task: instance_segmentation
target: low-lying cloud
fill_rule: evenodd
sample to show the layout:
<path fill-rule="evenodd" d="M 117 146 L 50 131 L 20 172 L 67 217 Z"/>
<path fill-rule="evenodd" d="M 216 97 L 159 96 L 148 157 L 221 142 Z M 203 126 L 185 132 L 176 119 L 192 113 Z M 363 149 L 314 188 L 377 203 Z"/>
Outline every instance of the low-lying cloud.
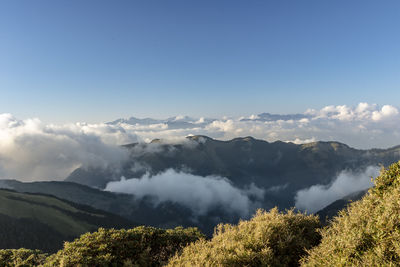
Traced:
<path fill-rule="evenodd" d="M 242 189 L 233 186 L 229 180 L 225 178 L 217 176 L 209 176 L 203 177 L 177 171 L 170 169 L 162 173 L 151 177 L 147 174 L 140 178 L 127 179 L 123 178 L 119 181 L 109 182 L 104 190 L 108 191 L 132 194 L 137 198 L 142 198 L 148 196 L 152 197 L 155 205 L 168 201 L 179 204 L 189 208 L 196 215 L 205 215 L 209 211 L 215 208 L 221 208 L 230 213 L 234 213 L 246 218 L 259 206 L 258 202 L 263 200 L 264 196 L 264 190 L 252 184 L 246 188 Z"/>
<path fill-rule="evenodd" d="M 314 185 L 309 188 L 298 191 L 295 197 L 295 205 L 298 209 L 313 213 L 319 211 L 333 202 L 346 196 L 354 192 L 364 190 L 373 186 L 372 177 L 377 177 L 379 174 L 380 168 L 376 166 L 369 166 L 364 171 L 355 173 L 347 171 L 342 171 L 333 182 L 331 185 Z"/>
<path fill-rule="evenodd" d="M 0 178 L 15 179 L 26 181 L 39 180 L 59 180 L 63 179 L 70 174 L 70 172 L 79 167 L 86 167 L 90 166 L 104 168 L 111 166 L 119 166 L 128 156 L 127 152 L 115 144 L 122 142 L 127 142 L 138 141 L 137 137 L 120 130 L 118 130 L 119 126 L 111 127 L 106 125 L 72 124 L 60 126 L 58 125 L 46 125 L 37 119 L 19 120 L 9 114 L 0 114 Z"/>

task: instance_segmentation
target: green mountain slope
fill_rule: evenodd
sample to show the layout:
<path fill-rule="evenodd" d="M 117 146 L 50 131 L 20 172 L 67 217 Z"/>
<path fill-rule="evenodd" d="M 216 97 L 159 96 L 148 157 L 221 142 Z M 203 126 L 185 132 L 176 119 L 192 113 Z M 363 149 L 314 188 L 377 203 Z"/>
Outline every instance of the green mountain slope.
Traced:
<path fill-rule="evenodd" d="M 54 251 L 62 247 L 63 241 L 72 239 L 86 232 L 96 230 L 100 227 L 112 227 L 121 228 L 133 226 L 133 223 L 118 216 L 114 215 L 85 206 L 76 204 L 59 199 L 52 196 L 45 195 L 21 193 L 2 189 L 0 193 L 0 248 L 18 248 L 22 247 L 47 251 Z"/>
<path fill-rule="evenodd" d="M 179 226 L 189 227 L 190 226 L 197 226 L 203 231 L 208 234 L 212 234 L 215 225 L 223 220 L 228 221 L 239 219 L 227 216 L 223 217 L 224 211 L 221 211 L 219 221 L 215 221 L 214 217 L 209 218 L 206 216 L 199 218 L 195 223 L 191 218 L 191 212 L 186 208 L 175 203 L 167 202 L 154 206 L 153 202 L 148 199 L 135 199 L 132 195 L 108 192 L 93 188 L 83 185 L 70 182 L 58 182 L 54 181 L 48 182 L 27 182 L 25 183 L 13 180 L 0 180 L 0 188 L 8 188 L 20 192 L 50 194 L 62 199 L 76 203 L 90 206 L 94 208 L 116 214 L 141 225 L 147 225 L 164 228 L 173 228 Z"/>

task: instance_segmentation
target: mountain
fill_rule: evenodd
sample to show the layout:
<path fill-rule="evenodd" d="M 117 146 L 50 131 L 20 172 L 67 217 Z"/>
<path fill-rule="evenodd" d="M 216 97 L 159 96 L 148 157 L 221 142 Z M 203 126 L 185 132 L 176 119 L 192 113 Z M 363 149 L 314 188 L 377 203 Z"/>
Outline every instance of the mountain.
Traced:
<path fill-rule="evenodd" d="M 41 194 L 34 194 L 22 193 L 5 189 L 0 189 L 0 248 L 18 248 L 22 247 L 32 249 L 39 249 L 48 252 L 52 252 L 56 251 L 62 247 L 64 241 L 72 240 L 82 234 L 91 231 L 96 231 L 99 227 L 114 228 L 122 228 L 131 227 L 137 225 L 128 220 L 116 215 L 60 199 L 52 196 Z"/>
<path fill-rule="evenodd" d="M 386 166 L 400 159 L 400 146 L 386 149 L 357 150 L 339 142 L 317 142 L 299 145 L 279 141 L 271 143 L 250 137 L 238 138 L 227 141 L 216 140 L 205 136 L 190 136 L 183 142 L 179 144 L 169 144 L 159 140 L 149 143 L 136 143 L 124 146 L 130 153 L 130 159 L 121 170 L 90 168 L 78 168 L 65 180 L 99 188 L 105 188 L 110 181 L 119 181 L 122 175 L 127 178 L 140 178 L 147 172 L 150 176 L 162 173 L 169 169 L 192 174 L 198 176 L 218 176 L 225 177 L 235 186 L 239 188 L 245 188 L 252 184 L 266 190 L 265 199 L 265 206 L 276 205 L 282 208 L 287 208 L 294 205 L 294 197 L 297 191 L 318 184 L 327 185 L 331 183 L 341 171 L 345 170 L 357 172 L 363 170 L 368 166 L 382 164 Z"/>
<path fill-rule="evenodd" d="M 285 120 L 283 121 L 292 120 L 298 120 L 306 118 L 310 118 L 310 116 L 305 114 L 278 114 L 264 113 L 260 113 L 262 114 L 258 114 L 254 119 L 243 119 L 240 121 L 249 121 L 253 120 L 258 121 L 264 121 L 264 122 L 268 121 L 272 121 Z"/>
<path fill-rule="evenodd" d="M 295 206 L 295 197 L 299 190 L 307 189 L 315 185 L 329 186 L 343 171 L 358 173 L 362 173 L 371 165 L 376 166 L 381 164 L 387 166 L 400 159 L 400 146 L 387 149 L 381 149 L 359 150 L 338 142 L 316 142 L 300 145 L 278 141 L 271 143 L 250 137 L 238 138 L 227 141 L 216 140 L 205 136 L 189 136 L 184 142 L 177 144 L 166 143 L 161 140 L 155 140 L 150 143 L 136 143 L 124 146 L 130 153 L 130 158 L 123 168 L 118 170 L 111 169 L 81 168 L 77 169 L 65 180 L 102 189 L 111 181 L 119 181 L 122 176 L 128 178 L 152 177 L 163 174 L 172 169 L 179 173 L 188 173 L 200 178 L 220 176 L 227 181 L 234 187 L 246 192 L 251 186 L 260 189 L 263 198 L 253 208 L 269 209 L 277 205 L 281 210 Z M 182 223 L 186 226 L 198 226 L 202 231 L 209 233 L 218 222 L 231 222 L 235 223 L 240 216 L 229 214 L 227 207 L 212 210 L 199 221 L 194 222 L 187 219 L 193 213 L 182 203 L 166 201 L 152 206 L 158 208 L 163 205 L 171 210 L 170 216 L 166 215 L 160 220 L 156 216 L 146 222 L 154 226 L 171 225 L 175 223 Z M 151 208 L 151 196 L 143 198 L 135 198 L 136 203 L 142 202 Z M 142 209 L 142 214 L 155 214 L 145 208 L 139 205 Z M 164 209 L 160 214 L 167 214 Z"/>
<path fill-rule="evenodd" d="M 147 125 L 154 124 L 162 123 L 164 121 L 150 118 L 146 118 L 142 119 L 134 117 L 131 117 L 127 119 L 119 119 L 106 123 L 109 124 L 114 125 L 123 123 L 128 124 L 134 125 L 137 124 Z"/>
<path fill-rule="evenodd" d="M 168 129 L 188 129 L 195 128 L 200 126 L 204 126 L 216 120 L 215 119 L 207 118 L 196 119 L 186 116 L 175 116 L 177 117 L 172 117 L 165 119 L 158 119 L 146 118 L 142 119 L 134 117 L 132 117 L 125 119 L 122 118 L 106 123 L 112 125 L 124 124 L 137 125 L 135 124 L 143 125 L 160 124 L 164 124 L 168 126 Z"/>
<path fill-rule="evenodd" d="M 295 196 L 298 191 L 317 184 L 328 185 L 344 170 L 353 171 L 363 171 L 367 166 L 382 164 L 386 166 L 400 158 L 400 147 L 385 149 L 358 150 L 337 142 L 318 142 L 300 145 L 282 142 L 271 143 L 249 137 L 233 139 L 229 141 L 220 141 L 204 136 L 190 136 L 184 142 L 176 144 L 166 143 L 162 140 L 155 140 L 150 143 L 136 143 L 123 146 L 130 154 L 130 158 L 121 169 L 78 168 L 63 182 L 45 182 L 23 183 L 11 180 L 0 181 L 0 186 L 23 192 L 51 194 L 59 198 L 111 212 L 138 223 L 162 228 L 198 226 L 205 234 L 211 235 L 215 225 L 222 222 L 235 224 L 240 218 L 245 219 L 257 208 L 269 209 L 278 206 L 281 210 L 295 206 Z M 244 196 L 255 205 L 245 207 L 250 209 L 248 216 L 232 211 L 232 207 L 241 210 L 234 205 L 219 205 L 218 200 L 221 196 L 209 199 L 210 207 L 205 213 L 195 214 L 199 204 L 194 202 L 195 209 L 188 206 L 187 202 L 170 200 L 158 201 L 157 196 L 145 195 L 141 196 L 103 191 L 110 181 L 120 181 L 122 176 L 128 178 L 153 177 L 161 175 L 172 169 L 178 174 L 189 174 L 195 177 L 196 184 L 191 185 L 193 194 L 200 190 L 198 182 L 202 180 L 208 182 L 222 181 L 229 185 L 228 189 L 240 190 L 239 198 Z M 263 195 L 254 202 L 254 195 L 245 195 L 253 187 L 257 193 Z M 219 176 L 224 178 L 206 180 L 207 176 Z M 175 194 L 188 194 L 185 190 Z M 175 183 L 173 192 L 180 185 Z M 231 197 L 231 201 L 237 201 L 236 197 Z M 168 189 L 161 186 L 163 193 Z M 209 196 L 209 191 L 202 192 Z M 218 191 L 222 194 L 226 191 Z"/>
<path fill-rule="evenodd" d="M 121 123 L 135 125 L 137 124 L 142 125 L 147 125 L 163 123 L 168 125 L 170 129 L 171 128 L 190 128 L 200 124 L 201 125 L 206 125 L 218 119 L 211 118 L 204 118 L 198 119 L 187 116 L 177 116 L 164 119 L 142 118 L 144 119 L 133 117 L 126 118 L 120 118 L 110 122 L 106 123 L 112 125 L 123 124 Z M 253 118 L 244 118 L 239 121 L 261 121 L 265 122 L 283 120 L 283 121 L 294 120 L 299 120 L 307 118 L 311 118 L 311 116 L 307 114 L 298 114 L 300 113 L 292 114 L 277 114 L 265 113 L 261 113 Z"/>
<path fill-rule="evenodd" d="M 361 190 L 363 191 L 358 191 L 351 194 L 343 198 L 337 200 L 333 202 L 321 210 L 316 213 L 319 217 L 322 223 L 326 225 L 333 217 L 337 215 L 339 211 L 344 209 L 345 208 L 351 203 L 355 201 L 359 200 L 366 194 L 368 190 Z"/>

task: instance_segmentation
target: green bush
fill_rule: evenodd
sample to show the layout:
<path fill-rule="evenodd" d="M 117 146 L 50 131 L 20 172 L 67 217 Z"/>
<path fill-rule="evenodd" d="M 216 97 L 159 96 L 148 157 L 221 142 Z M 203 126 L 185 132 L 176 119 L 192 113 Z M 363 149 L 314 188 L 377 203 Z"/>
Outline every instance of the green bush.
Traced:
<path fill-rule="evenodd" d="M 317 230 L 320 225 L 318 217 L 311 215 L 307 216 L 300 213 L 295 213 L 292 209 L 286 213 L 281 213 L 275 208 L 267 212 L 258 210 L 256 215 L 250 221 L 242 221 L 236 226 L 227 224 L 218 226 L 215 231 L 213 238 L 209 241 L 202 239 L 184 248 L 181 254 L 174 257 L 169 261 L 169 266 L 297 266 L 300 258 L 305 254 L 305 250 L 310 248 L 318 244 L 320 240 L 320 235 Z"/>
<path fill-rule="evenodd" d="M 302 266 L 400 266 L 400 162 L 391 165 L 387 170 L 382 170 L 380 175 L 375 181 L 375 187 L 370 189 L 365 197 L 359 201 L 353 203 L 346 209 L 340 212 L 338 216 L 334 219 L 330 226 L 322 230 L 322 240 L 320 245 L 311 250 L 307 258 L 302 259 Z"/>
<path fill-rule="evenodd" d="M 166 264 L 169 258 L 186 245 L 199 239 L 205 237 L 195 228 L 191 228 L 183 229 L 181 226 L 174 229 L 167 230 L 150 227 L 137 227 L 129 230 L 122 230 L 106 229 L 100 228 L 97 232 L 84 234 L 79 238 L 72 242 L 65 242 L 63 249 L 49 257 L 45 266 L 160 266 Z"/>
<path fill-rule="evenodd" d="M 0 250 L 0 266 L 6 267 L 19 266 L 17 267 L 28 266 L 36 266 L 44 263 L 47 256 L 48 255 L 43 253 L 39 250 L 31 250 L 22 248 L 20 249 L 8 249 Z"/>

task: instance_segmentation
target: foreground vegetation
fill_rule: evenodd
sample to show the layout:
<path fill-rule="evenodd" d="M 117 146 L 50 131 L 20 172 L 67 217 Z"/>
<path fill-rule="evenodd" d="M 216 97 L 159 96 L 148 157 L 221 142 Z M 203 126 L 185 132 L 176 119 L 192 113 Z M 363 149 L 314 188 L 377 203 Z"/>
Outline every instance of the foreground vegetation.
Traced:
<path fill-rule="evenodd" d="M 346 209 L 341 211 L 331 224 L 321 232 L 323 237 L 321 244 L 310 251 L 310 256 L 302 260 L 303 266 L 400 266 L 400 162 L 390 166 L 387 170 L 383 170 L 380 175 L 375 181 L 375 187 L 370 189 L 368 193 L 359 201 L 353 203 Z"/>
<path fill-rule="evenodd" d="M 127 230 L 106 229 L 100 228 L 97 232 L 84 234 L 72 242 L 65 242 L 64 248 L 56 253 L 49 256 L 37 250 L 17 249 L 19 250 L 0 250 L 0 266 L 104 266 L 161 266 L 166 264 L 169 258 L 188 244 L 197 240 L 206 238 L 195 228 L 188 228 L 184 229 L 180 227 L 173 229 L 166 230 L 150 227 L 138 227 Z"/>
<path fill-rule="evenodd" d="M 337 266 L 400 266 L 400 162 L 392 165 L 386 170 L 382 170 L 381 175 L 375 180 L 375 184 L 362 199 L 351 204 L 344 210 L 326 227 L 321 229 L 318 217 L 289 211 L 285 213 L 273 209 L 268 212 L 260 210 L 251 220 L 241 222 L 237 225 L 221 224 L 216 228 L 213 238 L 208 240 L 195 228 L 165 230 L 149 227 L 138 227 L 128 230 L 108 230 L 100 228 L 97 232 L 84 234 L 73 242 L 66 242 L 63 249 L 49 256 L 37 250 L 0 250 L 0 266 L 160 266 L 164 265 L 173 266 Z"/>
<path fill-rule="evenodd" d="M 46 261 L 47 255 L 39 250 L 33 250 L 21 248 L 22 249 L 8 249 L 0 250 L 0 266 L 8 267 L 19 266 L 36 266 L 42 264 Z"/>
<path fill-rule="evenodd" d="M 166 230 L 150 227 L 138 227 L 136 228 L 127 230 L 101 229 L 97 232 L 83 235 L 78 239 L 73 242 L 64 244 L 64 249 L 49 257 L 46 262 L 47 266 L 75 266 L 79 265 L 88 266 L 108 266 L 112 265 L 117 266 L 160 266 L 166 264 L 169 258 L 185 246 L 192 242 L 205 237 L 195 228 L 190 228 L 184 229 L 179 227 L 172 230 Z"/>
<path fill-rule="evenodd" d="M 280 212 L 275 208 L 268 212 L 260 210 L 251 220 L 241 222 L 236 226 L 226 224 L 217 226 L 215 236 L 209 241 L 195 228 L 184 229 L 179 227 L 172 230 L 166 230 L 150 227 L 138 227 L 128 230 L 100 229 L 96 232 L 84 234 L 73 242 L 65 242 L 63 249 L 49 256 L 37 250 L 3 250 L 0 254 L 0 266 L 30 266 L 34 265 L 53 266 L 158 266 L 167 265 L 170 258 L 169 266 L 208 266 L 212 265 L 237 266 L 283 265 L 288 266 L 293 266 L 297 264 L 301 256 L 305 254 L 305 250 L 317 245 L 320 240 L 320 235 L 317 230 L 319 223 L 318 217 L 310 215 L 308 216 L 290 211 L 285 214 Z M 182 253 L 180 251 L 186 246 Z"/>
<path fill-rule="evenodd" d="M 296 266 L 301 256 L 305 255 L 306 251 L 319 243 L 320 239 L 320 235 L 317 230 L 319 226 L 319 220 L 317 216 L 310 215 L 308 216 L 290 211 L 285 214 L 280 212 L 275 208 L 268 212 L 259 210 L 255 216 L 249 221 L 242 221 L 236 226 L 227 224 L 218 226 L 212 239 L 209 242 L 203 239 L 193 243 L 184 249 L 182 254 L 176 256 L 169 262 L 169 266 Z"/>

